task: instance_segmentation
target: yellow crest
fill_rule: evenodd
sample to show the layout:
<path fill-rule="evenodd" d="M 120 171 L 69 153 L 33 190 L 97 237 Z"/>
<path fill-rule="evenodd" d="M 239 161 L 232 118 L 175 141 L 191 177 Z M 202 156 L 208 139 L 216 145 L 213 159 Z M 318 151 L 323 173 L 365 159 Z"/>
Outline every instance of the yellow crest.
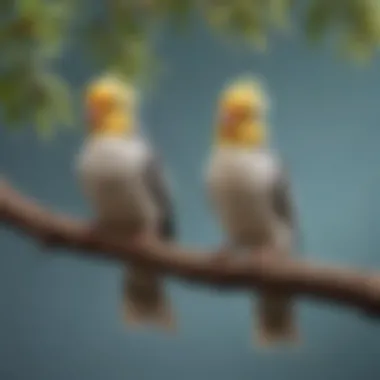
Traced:
<path fill-rule="evenodd" d="M 110 74 L 106 74 L 95 80 L 89 84 L 86 90 L 85 96 L 87 100 L 105 98 L 112 99 L 121 103 L 124 103 L 133 109 L 137 105 L 138 101 L 138 95 L 136 89 L 129 83 L 122 80 L 118 77 Z"/>
<path fill-rule="evenodd" d="M 85 96 L 86 104 L 86 110 L 88 114 L 89 122 L 89 132 L 93 135 L 103 135 L 107 134 L 120 135 L 130 133 L 135 129 L 135 121 L 137 110 L 138 97 L 135 88 L 130 83 L 126 82 L 115 76 L 107 74 L 90 83 L 86 90 Z"/>
<path fill-rule="evenodd" d="M 245 75 L 247 76 L 242 76 L 228 83 L 227 84 L 222 92 L 219 102 L 220 108 L 223 108 L 236 105 L 243 106 L 258 107 L 259 109 L 266 110 L 268 107 L 268 100 L 265 94 L 263 86 L 257 79 L 251 76 Z"/>
<path fill-rule="evenodd" d="M 260 146 L 266 141 L 267 137 L 265 114 L 268 107 L 268 101 L 262 84 L 255 78 L 251 76 L 245 75 L 227 83 L 222 91 L 219 99 L 217 121 L 215 131 L 215 140 L 217 145 L 226 145 L 238 147 L 245 147 Z"/>

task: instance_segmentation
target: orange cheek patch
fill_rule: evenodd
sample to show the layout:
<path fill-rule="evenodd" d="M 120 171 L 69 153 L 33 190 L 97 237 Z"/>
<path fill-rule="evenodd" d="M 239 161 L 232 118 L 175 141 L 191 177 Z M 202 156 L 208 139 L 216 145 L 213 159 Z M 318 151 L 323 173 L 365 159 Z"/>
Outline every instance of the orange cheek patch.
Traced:
<path fill-rule="evenodd" d="M 224 135 L 227 137 L 233 138 L 237 136 L 239 126 L 244 119 L 245 115 L 245 110 L 239 107 L 233 107 L 235 108 L 228 109 L 222 116 L 222 123 L 224 131 Z"/>
<path fill-rule="evenodd" d="M 225 124 L 224 129 L 224 133 L 226 137 L 233 138 L 236 136 L 236 130 L 237 132 L 236 124 L 234 123 L 227 123 L 229 124 Z"/>
<path fill-rule="evenodd" d="M 101 98 L 94 98 L 96 99 L 92 99 L 88 102 L 87 109 L 87 118 L 89 123 L 91 127 L 91 129 L 96 129 L 102 122 L 110 111 L 112 107 L 111 103 L 107 99 Z"/>

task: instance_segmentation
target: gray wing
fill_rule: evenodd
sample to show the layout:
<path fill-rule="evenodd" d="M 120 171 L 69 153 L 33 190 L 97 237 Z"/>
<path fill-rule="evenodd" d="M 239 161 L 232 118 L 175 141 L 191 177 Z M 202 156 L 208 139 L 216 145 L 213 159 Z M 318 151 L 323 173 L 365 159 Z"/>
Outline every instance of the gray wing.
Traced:
<path fill-rule="evenodd" d="M 144 176 L 145 182 L 160 212 L 161 218 L 159 225 L 159 232 L 162 238 L 173 240 L 176 235 L 176 221 L 172 196 L 167 179 L 165 176 L 164 168 L 161 159 L 154 151 L 148 159 Z"/>
<path fill-rule="evenodd" d="M 277 178 L 273 186 L 273 190 L 272 195 L 273 205 L 275 212 L 283 221 L 289 225 L 294 232 L 295 238 L 298 244 L 298 249 L 303 251 L 304 247 L 301 235 L 300 228 L 297 218 L 295 205 L 293 199 L 291 188 L 291 183 L 290 176 L 288 172 L 282 164 Z"/>
<path fill-rule="evenodd" d="M 282 220 L 293 227 L 295 227 L 295 219 L 292 195 L 291 193 L 290 178 L 288 172 L 282 167 L 281 167 L 277 176 L 276 180 L 273 185 L 273 191 L 272 196 L 273 202 L 273 206 L 276 213 Z"/>

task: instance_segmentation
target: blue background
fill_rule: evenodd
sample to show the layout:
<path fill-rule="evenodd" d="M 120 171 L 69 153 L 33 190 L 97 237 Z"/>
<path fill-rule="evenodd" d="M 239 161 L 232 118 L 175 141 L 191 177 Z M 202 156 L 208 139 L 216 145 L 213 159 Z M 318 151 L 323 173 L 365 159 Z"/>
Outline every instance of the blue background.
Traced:
<path fill-rule="evenodd" d="M 182 243 L 209 248 L 220 243 L 221 235 L 217 225 L 205 206 L 201 170 L 210 146 L 214 103 L 219 90 L 225 80 L 251 70 L 264 77 L 273 100 L 271 119 L 273 143 L 287 159 L 290 166 L 308 255 L 315 260 L 367 268 L 380 266 L 380 201 L 379 149 L 380 133 L 380 81 L 379 60 L 364 68 L 337 59 L 329 48 L 310 50 L 300 36 L 274 38 L 271 50 L 263 55 L 228 46 L 197 25 L 183 37 L 168 32 L 158 43 L 158 51 L 167 64 L 167 71 L 146 101 L 144 119 L 152 138 L 161 149 L 174 177 Z M 132 332 L 126 329 L 119 314 L 122 268 L 114 264 L 59 254 L 47 257 L 34 242 L 10 231 L 0 230 L 0 378 L 6 380 L 93 380 L 150 379 L 213 380 L 342 379 L 375 378 L 380 376 L 380 365 L 375 358 L 380 349 L 379 328 L 358 314 L 327 305 L 301 301 L 300 312 L 303 346 L 297 351 L 263 352 L 251 344 L 249 297 L 241 292 L 225 294 L 172 281 L 169 286 L 180 324 L 180 335 L 172 337 L 156 331 Z M 89 214 L 72 172 L 73 160 L 84 138 L 81 126 L 73 130 L 62 130 L 51 143 L 39 140 L 32 130 L 11 134 L 0 128 L 0 170 L 20 189 L 60 211 L 82 217 Z M 85 61 L 77 59 L 78 47 L 73 47 L 62 64 L 65 75 L 77 90 L 91 74 Z"/>

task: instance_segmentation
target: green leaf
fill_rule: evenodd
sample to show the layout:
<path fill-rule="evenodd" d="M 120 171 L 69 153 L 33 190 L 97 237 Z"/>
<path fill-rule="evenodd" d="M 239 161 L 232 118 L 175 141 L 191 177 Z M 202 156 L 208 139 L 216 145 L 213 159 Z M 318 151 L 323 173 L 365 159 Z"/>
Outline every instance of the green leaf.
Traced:
<path fill-rule="evenodd" d="M 155 58 L 151 43 L 152 30 L 163 22 L 172 24 L 180 28 L 186 25 L 195 5 L 200 6 L 210 26 L 227 39 L 243 41 L 262 49 L 266 47 L 268 34 L 272 28 L 289 28 L 291 11 L 295 6 L 296 0 L 206 0 L 197 2 L 190 0 L 108 0 L 104 4 L 107 10 L 100 20 L 94 20 L 77 30 L 76 37 L 86 50 L 83 54 L 91 53 L 92 64 L 103 70 L 111 70 L 142 85 L 150 84 L 162 69 Z M 0 101 L 4 119 L 10 128 L 18 128 L 34 122 L 41 136 L 51 136 L 55 124 L 75 125 L 71 91 L 65 81 L 50 70 L 52 60 L 60 57 L 68 37 L 69 27 L 84 19 L 77 7 L 83 4 L 80 0 L 0 0 Z M 311 41 L 318 41 L 331 29 L 340 33 L 340 38 L 336 42 L 349 58 L 363 62 L 370 59 L 380 44 L 380 0 L 310 0 L 305 3 L 307 7 L 304 30 Z"/>
<path fill-rule="evenodd" d="M 59 123 L 65 126 L 74 126 L 74 114 L 70 88 L 64 80 L 56 74 L 47 71 L 38 74 L 36 78 L 36 88 L 40 95 L 35 106 L 39 113 L 41 109 L 45 112 L 49 111 L 53 116 L 48 117 L 51 123 L 51 127 Z"/>
<path fill-rule="evenodd" d="M 249 1 L 247 0 L 240 0 L 233 2 L 217 2 L 209 4 L 205 8 L 205 14 L 211 26 L 217 31 L 221 33 L 226 37 L 234 37 L 253 45 L 257 48 L 264 50 L 267 46 L 267 33 L 269 28 L 268 21 L 268 3 L 260 0 Z"/>
<path fill-rule="evenodd" d="M 357 35 L 357 37 L 363 41 L 366 41 L 370 44 L 377 42 L 379 42 L 380 34 L 380 9 L 379 5 L 375 2 L 371 0 L 362 0 L 361 2 L 355 1 L 351 9 L 351 32 Z"/>
<path fill-rule="evenodd" d="M 52 115 L 52 110 L 47 108 L 40 108 L 42 109 L 37 109 L 35 115 L 35 123 L 38 134 L 45 140 L 48 140 L 52 138 L 54 130 L 53 128 L 54 122 L 54 118 Z"/>
<path fill-rule="evenodd" d="M 45 86 L 49 102 L 48 102 L 50 110 L 54 113 L 56 121 L 66 126 L 70 127 L 74 125 L 74 115 L 70 89 L 66 82 L 62 78 L 57 75 L 50 73 L 44 73 L 44 78 Z"/>
<path fill-rule="evenodd" d="M 190 12 L 193 7 L 193 1 L 189 0 L 169 0 L 170 19 L 174 26 L 179 30 L 183 31 L 187 25 L 189 18 Z"/>
<path fill-rule="evenodd" d="M 333 18 L 333 8 L 331 0 L 312 0 L 311 4 L 307 12 L 306 19 L 306 24 L 305 29 L 307 37 L 309 38 L 311 42 L 317 42 L 323 37 L 324 33 L 331 22 Z"/>
<path fill-rule="evenodd" d="M 67 38 L 67 33 L 70 21 L 71 13 L 73 9 L 67 4 L 60 3 L 54 4 L 54 3 L 46 7 L 46 14 L 45 16 L 38 25 L 37 31 L 43 52 L 48 56 L 57 56 L 60 52 Z"/>
<path fill-rule="evenodd" d="M 205 8 L 206 16 L 207 18 L 212 27 L 213 27 L 220 30 L 221 29 L 227 25 L 230 18 L 230 7 L 229 7 L 225 5 L 213 5 L 215 6 L 210 6 Z"/>
<path fill-rule="evenodd" d="M 14 4 L 14 0 L 4 0 L 0 1 L 0 12 L 7 12 L 12 9 L 13 9 Z"/>
<path fill-rule="evenodd" d="M 16 129 L 20 128 L 25 121 L 25 115 L 21 112 L 20 111 L 21 107 L 20 106 L 20 102 L 18 98 L 12 98 L 14 99 L 9 100 L 5 103 L 3 103 L 3 120 L 5 124 L 6 125 L 10 128 L 15 128 Z"/>
<path fill-rule="evenodd" d="M 19 13 L 20 14 L 24 16 L 35 16 L 40 14 L 43 13 L 45 2 L 44 0 L 15 0 L 15 2 L 17 9 Z"/>
<path fill-rule="evenodd" d="M 290 28 L 290 11 L 294 4 L 294 0 L 268 0 L 269 14 L 270 20 L 275 26 L 284 30 Z"/>

